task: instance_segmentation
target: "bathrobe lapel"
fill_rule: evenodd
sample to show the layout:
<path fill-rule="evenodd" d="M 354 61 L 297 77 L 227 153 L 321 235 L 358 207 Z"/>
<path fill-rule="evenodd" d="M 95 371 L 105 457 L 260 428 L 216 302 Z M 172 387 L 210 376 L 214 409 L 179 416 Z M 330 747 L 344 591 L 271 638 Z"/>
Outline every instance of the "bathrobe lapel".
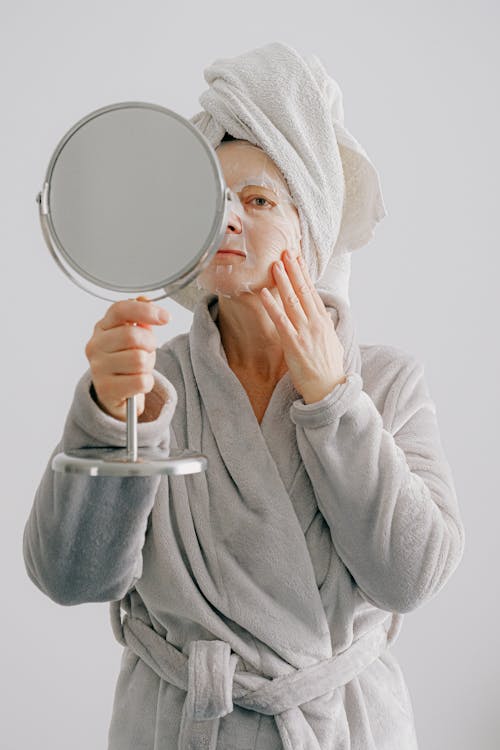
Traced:
<path fill-rule="evenodd" d="M 208 466 L 207 479 L 211 503 L 222 504 L 228 520 L 226 528 L 215 529 L 218 559 L 233 619 L 272 648 L 292 665 L 298 668 L 331 656 L 331 637 L 302 527 L 288 492 L 300 459 L 293 457 L 288 464 L 281 454 L 281 474 L 272 453 L 279 455 L 280 430 L 296 430 L 291 420 L 283 419 L 283 405 L 301 397 L 292 385 L 288 371 L 276 386 L 261 425 L 257 421 L 246 392 L 228 364 L 215 320 L 217 313 L 217 297 L 208 294 L 196 307 L 189 335 L 191 365 L 199 392 L 203 421 L 207 420 L 222 462 Z M 357 363 L 350 344 L 345 351 L 350 368 Z M 227 472 L 229 482 L 222 483 L 213 472 Z M 222 493 L 215 491 L 222 486 L 231 488 Z M 203 440 L 200 434 L 200 449 L 203 450 Z M 195 502 L 191 511 L 196 514 Z"/>

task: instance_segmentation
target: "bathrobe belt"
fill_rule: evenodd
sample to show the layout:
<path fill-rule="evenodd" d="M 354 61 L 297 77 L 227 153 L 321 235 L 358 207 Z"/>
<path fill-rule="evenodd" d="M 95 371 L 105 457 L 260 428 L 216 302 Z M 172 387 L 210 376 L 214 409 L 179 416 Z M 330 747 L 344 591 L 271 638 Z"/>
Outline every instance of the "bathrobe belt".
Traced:
<path fill-rule="evenodd" d="M 220 640 L 196 640 L 189 642 L 188 657 L 140 619 L 126 614 L 122 623 L 119 601 L 111 603 L 111 619 L 114 635 L 122 645 L 127 646 L 149 665 L 160 678 L 186 691 L 177 750 L 216 750 L 219 719 L 230 713 L 234 703 L 246 709 L 274 716 L 285 750 L 322 750 L 299 705 L 319 697 L 348 682 L 376 660 L 387 647 L 387 629 L 385 621 L 359 638 L 342 653 L 301 669 L 290 668 L 290 672 L 271 679 L 256 673 L 237 669 L 242 659 L 231 651 L 230 643 Z"/>

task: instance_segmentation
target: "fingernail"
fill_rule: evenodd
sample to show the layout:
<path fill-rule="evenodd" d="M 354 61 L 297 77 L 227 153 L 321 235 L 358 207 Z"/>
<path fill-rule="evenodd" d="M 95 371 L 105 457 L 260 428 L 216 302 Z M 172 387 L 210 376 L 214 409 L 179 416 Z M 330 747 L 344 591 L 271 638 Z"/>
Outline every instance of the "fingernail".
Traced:
<path fill-rule="evenodd" d="M 158 313 L 158 317 L 160 321 L 165 322 L 167 322 L 169 319 L 169 315 L 168 311 L 164 310 L 165 309 L 160 309 Z"/>

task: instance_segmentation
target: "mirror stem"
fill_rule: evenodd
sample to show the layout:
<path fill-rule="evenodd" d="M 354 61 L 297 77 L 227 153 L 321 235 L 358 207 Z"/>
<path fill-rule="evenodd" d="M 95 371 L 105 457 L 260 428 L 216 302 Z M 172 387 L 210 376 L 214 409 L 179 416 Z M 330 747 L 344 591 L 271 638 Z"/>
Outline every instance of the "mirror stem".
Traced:
<path fill-rule="evenodd" d="M 137 422 L 136 399 L 136 395 L 127 398 L 127 420 L 126 424 L 127 432 L 127 458 L 131 461 L 137 461 Z"/>

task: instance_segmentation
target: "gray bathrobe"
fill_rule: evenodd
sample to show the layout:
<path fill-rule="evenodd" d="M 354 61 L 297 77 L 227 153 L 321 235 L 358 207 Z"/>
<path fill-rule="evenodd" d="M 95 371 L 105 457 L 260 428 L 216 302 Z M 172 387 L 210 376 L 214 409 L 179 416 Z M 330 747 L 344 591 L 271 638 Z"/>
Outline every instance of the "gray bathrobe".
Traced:
<path fill-rule="evenodd" d="M 108 750 L 413 750 L 417 745 L 411 700 L 400 666 L 389 648 L 400 631 L 403 616 L 436 596 L 456 569 L 464 550 L 464 532 L 452 476 L 440 439 L 435 407 L 426 384 L 423 365 L 409 353 L 389 345 L 358 345 L 349 306 L 340 299 L 321 293 L 343 346 L 346 378 L 318 403 L 305 404 L 286 373 L 277 384 L 260 426 L 244 389 L 228 364 L 216 323 L 217 297 L 209 294 L 196 306 L 190 333 L 178 335 L 157 350 L 154 389 L 147 397 L 148 411 L 161 410 L 156 418 L 138 424 L 139 445 L 199 450 L 208 457 L 208 469 L 198 474 L 154 477 L 91 477 L 52 472 L 51 459 L 58 451 L 89 446 L 125 445 L 125 424 L 105 414 L 92 399 L 90 369 L 78 382 L 61 438 L 46 467 L 24 530 L 23 551 L 27 573 L 36 586 L 58 604 L 69 606 L 87 602 L 109 602 L 113 633 L 124 647 L 109 731 Z"/>

